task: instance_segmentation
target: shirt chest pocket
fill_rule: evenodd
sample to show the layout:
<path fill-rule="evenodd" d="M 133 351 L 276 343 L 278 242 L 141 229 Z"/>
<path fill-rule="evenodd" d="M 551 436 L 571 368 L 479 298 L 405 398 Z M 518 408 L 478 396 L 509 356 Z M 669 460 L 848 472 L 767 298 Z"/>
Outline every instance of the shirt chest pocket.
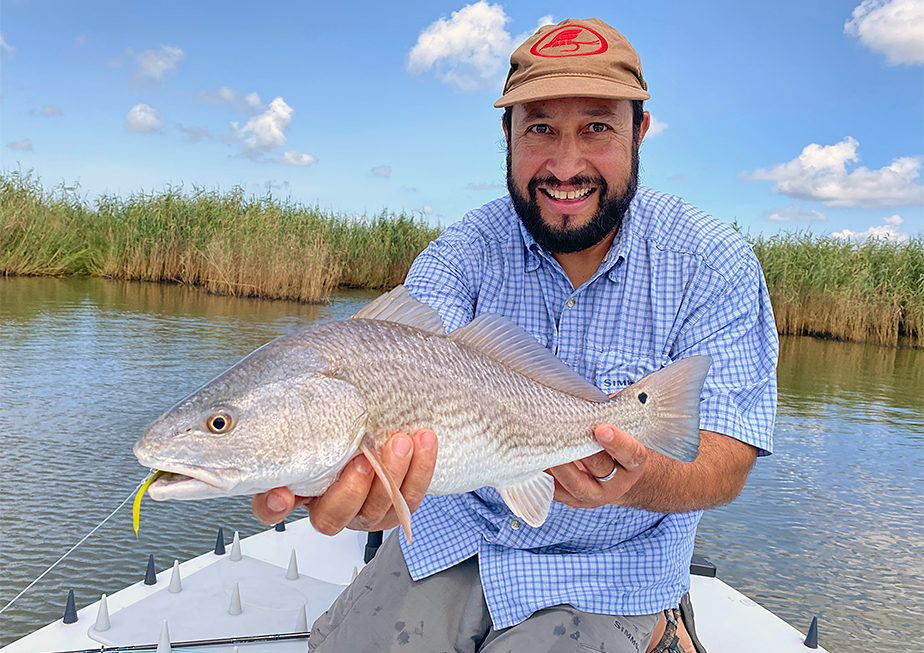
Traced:
<path fill-rule="evenodd" d="M 656 359 L 649 356 L 629 353 L 619 350 L 611 350 L 598 353 L 595 364 L 595 385 L 608 395 L 618 392 L 638 381 L 645 376 L 667 365 L 671 361 L 666 357 L 660 357 Z"/>

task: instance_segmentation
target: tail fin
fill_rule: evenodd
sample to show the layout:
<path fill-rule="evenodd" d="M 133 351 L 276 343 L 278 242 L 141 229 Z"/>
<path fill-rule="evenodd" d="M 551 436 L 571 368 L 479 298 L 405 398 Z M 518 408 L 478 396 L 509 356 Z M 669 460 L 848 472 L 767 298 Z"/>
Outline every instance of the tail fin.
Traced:
<path fill-rule="evenodd" d="M 704 382 L 712 361 L 710 356 L 698 355 L 682 359 L 645 377 L 619 393 L 619 397 L 629 397 L 642 403 L 650 403 L 651 411 L 646 419 L 649 428 L 640 440 L 645 446 L 666 456 L 682 462 L 692 462 L 698 456 L 699 442 L 699 403 Z"/>

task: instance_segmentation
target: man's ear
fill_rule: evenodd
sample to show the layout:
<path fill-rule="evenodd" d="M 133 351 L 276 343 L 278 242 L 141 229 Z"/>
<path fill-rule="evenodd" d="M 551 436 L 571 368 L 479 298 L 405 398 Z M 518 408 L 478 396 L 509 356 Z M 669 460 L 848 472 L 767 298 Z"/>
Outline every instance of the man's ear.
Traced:
<path fill-rule="evenodd" d="M 640 126 L 638 141 L 636 147 L 640 146 L 650 126 L 650 121 L 651 117 L 649 111 L 644 111 L 643 114 L 644 117 Z"/>

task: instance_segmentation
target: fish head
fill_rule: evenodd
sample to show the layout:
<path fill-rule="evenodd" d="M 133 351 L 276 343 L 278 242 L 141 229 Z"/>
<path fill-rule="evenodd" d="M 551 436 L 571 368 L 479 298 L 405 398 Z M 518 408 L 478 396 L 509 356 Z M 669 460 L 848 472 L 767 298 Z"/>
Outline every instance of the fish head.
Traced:
<path fill-rule="evenodd" d="M 356 389 L 326 374 L 326 363 L 307 347 L 274 346 L 270 343 L 183 399 L 155 421 L 132 448 L 141 465 L 169 473 L 158 479 L 148 490 L 154 500 L 179 499 L 186 500 L 254 493 L 298 483 L 301 488 L 317 480 L 323 492 L 355 450 L 353 441 L 365 422 L 365 407 Z"/>

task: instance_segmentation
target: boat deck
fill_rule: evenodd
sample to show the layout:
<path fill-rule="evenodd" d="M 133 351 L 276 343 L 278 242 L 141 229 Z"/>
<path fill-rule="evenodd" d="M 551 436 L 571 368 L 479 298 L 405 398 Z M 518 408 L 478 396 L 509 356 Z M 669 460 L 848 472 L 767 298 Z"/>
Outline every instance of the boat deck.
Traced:
<path fill-rule="evenodd" d="M 179 649 L 179 643 L 196 642 L 196 651 L 232 651 L 235 646 L 243 653 L 303 653 L 307 647 L 307 638 L 254 642 L 228 641 L 232 638 L 302 632 L 323 613 L 362 565 L 366 534 L 346 531 L 332 538 L 316 533 L 307 518 L 286 524 L 284 532 L 271 529 L 227 546 L 224 556 L 210 552 L 157 573 L 154 585 L 140 582 L 105 598 L 107 620 L 101 616 L 101 600 L 77 610 L 75 623 L 54 622 L 1 649 L 5 653 L 56 653 L 60 651 L 88 651 L 140 645 L 156 645 L 166 637 Z M 809 650 L 803 643 L 806 635 L 715 577 L 692 576 L 691 598 L 695 609 L 697 634 L 709 653 L 783 653 Z"/>

